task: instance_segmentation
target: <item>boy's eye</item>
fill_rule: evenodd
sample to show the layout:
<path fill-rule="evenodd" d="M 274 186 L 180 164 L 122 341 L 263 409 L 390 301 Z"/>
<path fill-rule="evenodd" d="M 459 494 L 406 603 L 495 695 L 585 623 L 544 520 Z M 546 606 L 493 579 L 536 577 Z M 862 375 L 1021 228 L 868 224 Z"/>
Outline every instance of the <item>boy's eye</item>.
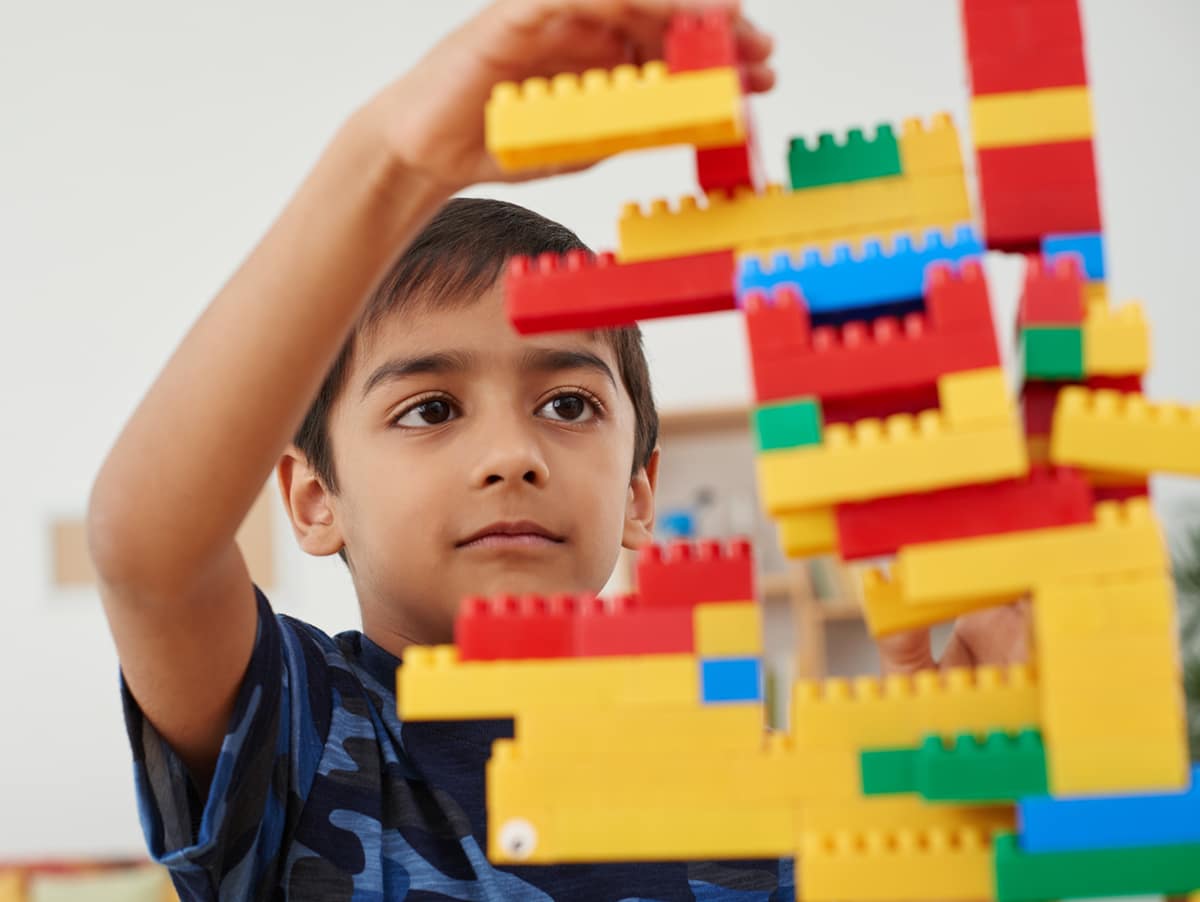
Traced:
<path fill-rule="evenodd" d="M 393 420 L 394 425 L 405 427 L 417 427 L 439 425 L 449 421 L 457 415 L 451 403 L 444 399 L 430 399 L 407 409 Z"/>
<path fill-rule="evenodd" d="M 539 414 L 548 418 L 568 422 L 583 422 L 589 420 L 595 413 L 591 402 L 580 394 L 572 393 L 557 395 L 539 409 Z"/>

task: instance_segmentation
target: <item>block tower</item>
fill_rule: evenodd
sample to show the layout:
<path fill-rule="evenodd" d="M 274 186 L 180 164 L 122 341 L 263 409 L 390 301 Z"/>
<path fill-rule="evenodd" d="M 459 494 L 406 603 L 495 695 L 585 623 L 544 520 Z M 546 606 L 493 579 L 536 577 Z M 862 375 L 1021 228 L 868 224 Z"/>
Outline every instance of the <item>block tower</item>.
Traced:
<path fill-rule="evenodd" d="M 1147 329 L 1139 308 L 1108 306 L 1083 43 L 1076 0 L 961 0 L 972 92 L 971 148 L 979 173 L 981 214 L 971 211 L 957 129 L 946 115 L 790 142 L 787 187 L 762 183 L 730 23 L 719 14 L 675 19 L 660 63 L 498 86 L 488 111 L 489 147 L 513 169 L 666 144 L 692 144 L 701 195 L 624 209 L 615 253 L 514 260 L 506 288 L 509 317 L 522 332 L 618 326 L 649 318 L 740 309 L 752 358 L 759 493 L 789 556 L 834 552 L 846 560 L 889 557 L 890 567 L 865 573 L 865 613 L 874 635 L 923 626 L 1028 596 L 1034 609 L 1033 661 L 1026 665 L 794 684 L 788 732 L 763 733 L 761 623 L 749 546 L 739 541 L 646 548 L 639 562 L 637 594 L 603 601 L 588 597 L 467 599 L 457 622 L 455 647 L 409 648 L 398 674 L 400 716 L 410 719 L 514 717 L 516 738 L 496 743 L 488 772 L 488 853 L 495 861 L 531 862 L 794 856 L 807 900 L 1043 900 L 1200 889 L 1200 792 L 1188 762 L 1167 552 L 1144 489 L 1152 471 L 1200 474 L 1200 410 L 1146 401 L 1139 381 L 1148 364 Z M 1027 271 L 1018 319 L 1025 383 L 1020 406 L 1002 372 L 982 256 L 986 249 L 1026 255 Z"/>

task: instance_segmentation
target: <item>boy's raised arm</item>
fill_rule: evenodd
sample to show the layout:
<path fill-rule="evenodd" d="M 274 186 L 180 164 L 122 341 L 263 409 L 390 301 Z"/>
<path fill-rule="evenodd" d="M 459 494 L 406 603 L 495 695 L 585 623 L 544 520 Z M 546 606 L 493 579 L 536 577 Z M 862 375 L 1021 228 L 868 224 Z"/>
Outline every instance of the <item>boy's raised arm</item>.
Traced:
<path fill-rule="evenodd" d="M 301 419 L 376 281 L 443 201 L 467 184 L 502 178 L 483 145 L 483 108 L 496 82 L 657 57 L 669 15 L 680 7 L 737 7 L 736 0 L 500 0 L 443 40 L 409 73 L 386 87 L 348 119 L 278 219 L 190 330 L 118 438 L 95 481 L 88 511 L 89 538 L 105 608 L 127 683 L 148 718 L 202 781 L 210 774 L 253 643 L 256 615 L 250 579 L 234 541 L 236 531 Z M 769 39 L 739 19 L 740 44 L 752 90 L 770 87 Z"/>

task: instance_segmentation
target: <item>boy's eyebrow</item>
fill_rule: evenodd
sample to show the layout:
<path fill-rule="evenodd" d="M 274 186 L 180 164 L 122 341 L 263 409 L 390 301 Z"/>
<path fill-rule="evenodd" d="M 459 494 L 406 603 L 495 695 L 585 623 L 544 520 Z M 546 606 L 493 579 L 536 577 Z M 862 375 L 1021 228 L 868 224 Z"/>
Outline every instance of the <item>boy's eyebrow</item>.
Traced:
<path fill-rule="evenodd" d="M 366 381 L 362 390 L 361 396 L 364 400 L 373 389 L 382 384 L 416 374 L 443 373 L 469 369 L 474 361 L 474 355 L 465 351 L 442 351 L 407 357 L 399 357 L 388 360 L 373 371 Z"/>
<path fill-rule="evenodd" d="M 521 368 L 543 372 L 555 372 L 564 370 L 584 368 L 595 370 L 609 379 L 615 389 L 617 383 L 611 369 L 600 356 L 588 351 L 550 348 L 531 348 L 522 355 Z"/>

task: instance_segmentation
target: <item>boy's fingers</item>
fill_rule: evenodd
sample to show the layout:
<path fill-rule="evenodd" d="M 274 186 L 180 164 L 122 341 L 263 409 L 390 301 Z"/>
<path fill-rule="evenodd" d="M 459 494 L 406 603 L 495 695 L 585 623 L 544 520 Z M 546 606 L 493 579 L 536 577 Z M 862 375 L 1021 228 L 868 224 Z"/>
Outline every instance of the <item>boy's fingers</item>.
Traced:
<path fill-rule="evenodd" d="M 970 666 L 991 665 L 1005 665 L 1023 662 L 1028 659 L 1029 649 L 1030 610 L 1028 601 L 1022 601 L 1014 604 L 993 608 L 963 616 L 956 622 L 950 642 L 962 646 Z"/>
<path fill-rule="evenodd" d="M 881 659 L 881 670 L 884 675 L 912 673 L 919 670 L 935 667 L 931 649 L 930 631 L 926 629 L 917 629 L 880 638 L 877 642 Z"/>

